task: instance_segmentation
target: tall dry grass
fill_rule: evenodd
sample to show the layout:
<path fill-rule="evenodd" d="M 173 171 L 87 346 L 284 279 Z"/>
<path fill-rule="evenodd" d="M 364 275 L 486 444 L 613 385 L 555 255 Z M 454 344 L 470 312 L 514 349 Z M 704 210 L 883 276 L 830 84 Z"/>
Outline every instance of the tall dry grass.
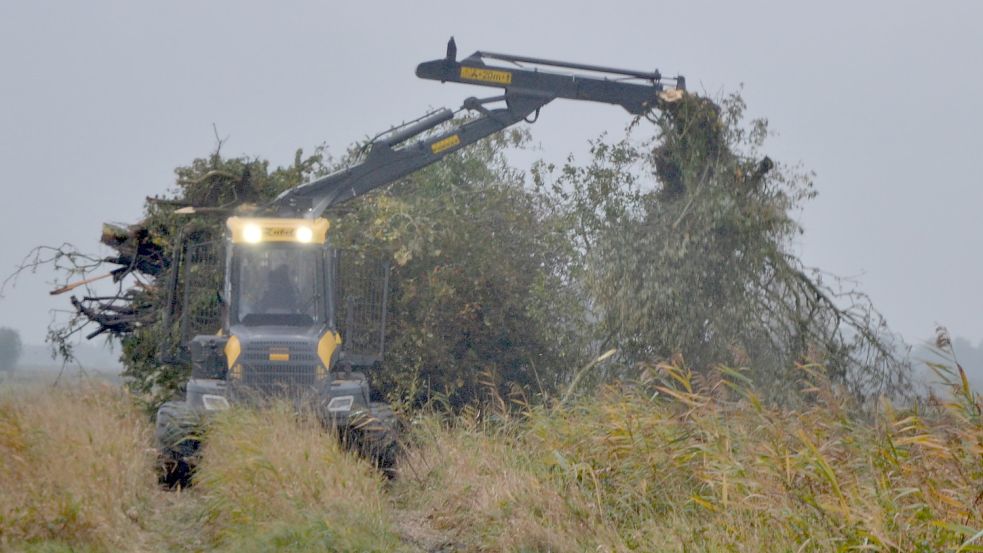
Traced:
<path fill-rule="evenodd" d="M 156 486 L 150 424 L 122 390 L 101 384 L 54 387 L 28 384 L 0 390 L 0 549 L 17 550 L 58 544 L 77 550 L 138 550 L 149 545 L 145 525 L 159 492 Z"/>
<path fill-rule="evenodd" d="M 150 423 L 122 390 L 105 386 L 15 388 L 0 392 L 0 551 L 391 551 L 396 550 L 527 551 L 982 551 L 983 542 L 983 400 L 971 390 L 959 365 L 934 366 L 952 393 L 900 408 L 886 402 L 878 409 L 861 411 L 813 366 L 798 367 L 798 380 L 811 400 L 794 409 L 764 405 L 741 371 L 725 368 L 701 377 L 676 364 L 654 366 L 647 379 L 554 407 L 505 408 L 501 401 L 456 415 L 428 414 L 414 419 L 396 483 L 387 483 L 368 463 L 347 452 L 311 418 L 284 404 L 261 410 L 233 409 L 210 422 L 194 488 L 170 494 L 157 487 Z"/>
<path fill-rule="evenodd" d="M 325 433 L 314 420 L 282 405 L 262 410 L 237 409 L 217 416 L 208 427 L 200 467 L 193 488 L 170 493 L 158 487 L 152 424 L 124 390 L 106 385 L 86 383 L 66 386 L 22 385 L 0 391 L 0 551 L 73 552 L 160 551 L 396 551 L 404 547 L 390 520 L 391 506 L 382 476 L 366 462 L 343 450 L 335 437 Z"/>
<path fill-rule="evenodd" d="M 192 491 L 198 495 L 201 531 L 207 549 L 218 548 L 233 551 L 394 551 L 403 547 L 391 521 L 390 502 L 384 490 L 384 477 L 364 460 L 343 449 L 337 439 L 323 430 L 314 416 L 295 412 L 291 405 L 281 404 L 263 410 L 235 409 L 221 414 L 208 426 L 204 450 Z"/>
<path fill-rule="evenodd" d="M 900 409 L 885 403 L 876 415 L 855 410 L 849 397 L 824 380 L 818 367 L 799 367 L 800 380 L 813 401 L 796 410 L 764 406 L 739 370 L 724 369 L 701 379 L 677 365 L 659 365 L 645 382 L 607 389 L 600 395 L 566 407 L 529 409 L 519 419 L 502 411 L 455 419 L 430 416 L 418 422 L 399 491 L 406 505 L 453 537 L 467 551 L 983 551 L 983 430 L 980 399 L 956 371 L 945 375 L 953 393 L 947 401 L 932 400 Z"/>
<path fill-rule="evenodd" d="M 613 529 L 590 523 L 592 518 L 590 501 L 563 481 L 555 479 L 537 451 L 530 448 L 518 426 L 507 424 L 497 427 L 482 424 L 473 414 L 466 413 L 459 418 L 447 419 L 434 415 L 418 420 L 405 456 L 400 465 L 401 475 L 395 486 L 400 506 L 444 536 L 444 541 L 455 545 L 453 550 L 484 551 L 577 551 L 593 550 L 593 543 L 617 541 Z"/>

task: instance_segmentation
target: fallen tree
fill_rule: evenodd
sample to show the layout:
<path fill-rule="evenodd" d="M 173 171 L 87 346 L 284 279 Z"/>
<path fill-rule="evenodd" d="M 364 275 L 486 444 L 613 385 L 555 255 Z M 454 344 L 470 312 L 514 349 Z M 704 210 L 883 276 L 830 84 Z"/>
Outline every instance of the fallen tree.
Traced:
<path fill-rule="evenodd" d="M 718 363 L 753 367 L 749 374 L 771 399 L 784 400 L 798 396 L 793 366 L 800 363 L 821 363 L 832 379 L 863 399 L 906 393 L 908 368 L 904 348 L 895 343 L 882 317 L 863 293 L 845 282 L 805 266 L 791 250 L 792 239 L 803 231 L 793 216 L 814 194 L 811 174 L 775 162 L 760 151 L 769 132 L 764 119 L 744 124 L 744 103 L 737 94 L 717 103 L 691 94 L 650 118 L 657 131 L 653 137 L 642 122 L 633 130 L 643 138 L 594 143 L 591 164 L 538 168 L 537 177 L 549 213 L 558 220 L 575 252 L 571 275 L 579 281 L 589 305 L 593 356 L 616 347 L 619 361 L 597 372 L 598 380 L 637 375 L 639 365 L 680 355 L 692 366 L 706 371 Z"/>

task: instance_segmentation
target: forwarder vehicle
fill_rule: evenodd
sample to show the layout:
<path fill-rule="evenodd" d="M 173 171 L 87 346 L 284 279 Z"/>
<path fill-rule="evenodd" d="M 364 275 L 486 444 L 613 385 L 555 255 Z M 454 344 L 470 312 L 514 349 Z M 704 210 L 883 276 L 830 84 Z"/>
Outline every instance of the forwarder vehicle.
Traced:
<path fill-rule="evenodd" d="M 420 63 L 415 72 L 420 78 L 502 89 L 496 96 L 467 98 L 459 110 L 441 109 L 381 134 L 367 145 L 361 162 L 284 192 L 268 204 L 229 216 L 222 240 L 208 240 L 190 228 L 171 272 L 171 315 L 179 317 L 184 351 L 193 369 L 184 400 L 164 403 L 157 412 L 157 438 L 169 483 L 187 482 L 199 445 L 200 429 L 209 414 L 239 402 L 252 403 L 283 396 L 313 409 L 327 426 L 333 426 L 383 469 L 391 469 L 395 460 L 396 440 L 392 410 L 372 394 L 370 380 L 382 368 L 389 268 L 332 247 L 330 221 L 322 217 L 325 210 L 361 196 L 437 162 L 463 148 L 519 122 L 535 122 L 542 107 L 557 98 L 616 104 L 638 117 L 679 98 L 685 91 L 684 77 L 664 78 L 659 71 L 645 72 L 478 51 L 458 62 L 453 37 L 444 58 Z"/>

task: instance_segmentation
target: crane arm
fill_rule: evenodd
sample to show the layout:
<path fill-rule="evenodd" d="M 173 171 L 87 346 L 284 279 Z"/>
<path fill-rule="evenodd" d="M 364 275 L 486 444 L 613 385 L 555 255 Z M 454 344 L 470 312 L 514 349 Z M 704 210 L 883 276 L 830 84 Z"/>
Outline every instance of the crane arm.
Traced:
<path fill-rule="evenodd" d="M 454 113 L 447 109 L 437 111 L 407 125 L 394 129 L 369 144 L 367 155 L 360 163 L 283 192 L 269 207 L 279 215 L 317 217 L 327 208 L 349 200 L 397 180 L 436 162 L 458 150 L 530 117 L 537 117 L 540 108 L 556 98 L 574 99 L 620 105 L 632 114 L 641 115 L 658 106 L 660 102 L 685 89 L 683 77 L 673 77 L 675 87 L 667 90 L 665 80 L 658 71 L 650 73 L 500 54 L 476 52 L 461 62 L 456 61 L 456 47 L 452 37 L 445 58 L 419 64 L 416 73 L 420 78 L 504 88 L 502 95 L 481 99 L 473 97 L 466 99 L 461 109 L 477 113 L 477 117 L 434 135 L 406 144 L 409 139 L 437 128 L 454 118 Z M 588 71 L 599 75 L 561 74 L 534 69 L 491 66 L 485 63 L 485 59 L 497 59 L 519 65 L 523 64 Z"/>
<path fill-rule="evenodd" d="M 452 38 L 448 45 L 448 52 L 446 58 L 419 64 L 416 73 L 418 77 L 435 80 L 504 88 L 515 93 L 524 92 L 546 95 L 550 97 L 606 103 L 620 105 L 634 115 L 642 115 L 655 108 L 670 81 L 674 84 L 673 90 L 685 91 L 685 79 L 681 76 L 666 78 L 658 71 L 646 72 L 512 55 L 478 51 L 460 62 L 456 61 L 456 47 Z M 590 74 L 567 74 L 555 72 L 556 69 L 571 69 L 590 72 Z M 511 63 L 513 67 L 487 65 L 486 60 L 497 60 Z"/>
<path fill-rule="evenodd" d="M 454 152 L 523 120 L 551 99 L 534 96 L 505 94 L 501 97 L 482 100 L 471 98 L 465 101 L 463 108 L 479 112 L 481 115 L 446 131 L 401 147 L 396 146 L 412 137 L 437 127 L 452 119 L 454 115 L 449 109 L 443 109 L 427 116 L 372 143 L 364 160 L 360 163 L 291 189 L 284 192 L 274 200 L 273 206 L 279 215 L 316 217 L 328 208 L 362 195 L 374 189 L 393 182 L 434 163 Z M 504 100 L 507 106 L 489 109 L 484 105 L 495 100 Z"/>

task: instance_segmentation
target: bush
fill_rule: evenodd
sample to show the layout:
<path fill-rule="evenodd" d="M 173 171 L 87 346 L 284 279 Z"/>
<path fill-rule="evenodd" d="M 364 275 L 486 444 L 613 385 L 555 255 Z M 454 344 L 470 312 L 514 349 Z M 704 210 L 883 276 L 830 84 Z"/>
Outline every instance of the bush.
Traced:
<path fill-rule="evenodd" d="M 515 387 L 530 396 L 554 389 L 566 376 L 566 368 L 579 362 L 583 351 L 570 336 L 580 330 L 564 302 L 577 301 L 569 283 L 562 278 L 567 251 L 538 211 L 535 195 L 524 187 L 522 175 L 507 165 L 506 149 L 522 145 L 529 138 L 516 131 L 482 142 L 346 208 L 335 221 L 335 241 L 342 247 L 381 253 L 394 261 L 385 366 L 372 382 L 391 396 L 404 396 L 416 401 L 435 393 L 459 407 L 477 399 L 488 382 L 503 392 Z"/>

